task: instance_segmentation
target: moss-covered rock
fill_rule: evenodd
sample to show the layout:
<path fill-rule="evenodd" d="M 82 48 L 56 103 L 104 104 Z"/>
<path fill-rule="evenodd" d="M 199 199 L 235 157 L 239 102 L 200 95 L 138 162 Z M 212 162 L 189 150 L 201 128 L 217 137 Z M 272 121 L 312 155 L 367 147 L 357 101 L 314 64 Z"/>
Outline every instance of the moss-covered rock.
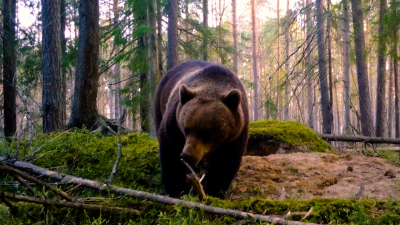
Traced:
<path fill-rule="evenodd" d="M 334 152 L 331 146 L 317 135 L 314 131 L 304 124 L 298 122 L 292 121 L 283 121 L 267 120 L 265 121 L 256 121 L 250 122 L 249 127 L 249 143 L 256 139 L 259 141 L 263 139 L 267 139 L 268 140 L 272 138 L 281 143 L 285 143 L 294 146 L 305 146 L 308 151 L 321 152 L 329 152 L 334 153 Z"/>

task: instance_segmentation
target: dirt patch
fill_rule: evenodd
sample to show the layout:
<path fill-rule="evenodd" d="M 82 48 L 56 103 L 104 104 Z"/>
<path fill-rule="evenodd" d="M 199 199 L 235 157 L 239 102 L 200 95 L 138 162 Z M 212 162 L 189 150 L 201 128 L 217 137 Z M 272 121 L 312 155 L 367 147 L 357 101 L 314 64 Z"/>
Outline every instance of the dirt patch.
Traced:
<path fill-rule="evenodd" d="M 373 157 L 368 157 L 353 155 L 343 155 L 339 156 L 328 153 L 293 153 L 291 154 L 275 154 L 263 157 L 255 156 L 244 156 L 241 168 L 233 184 L 233 190 L 229 197 L 233 200 L 238 200 L 244 197 L 254 197 L 259 196 L 264 198 L 273 200 L 282 199 L 283 194 L 286 198 L 301 199 L 311 199 L 316 197 L 329 198 L 343 198 L 347 199 L 354 198 L 363 185 L 361 198 L 392 199 L 400 200 L 400 176 L 395 176 L 400 173 L 400 168 L 387 163 L 384 159 Z"/>

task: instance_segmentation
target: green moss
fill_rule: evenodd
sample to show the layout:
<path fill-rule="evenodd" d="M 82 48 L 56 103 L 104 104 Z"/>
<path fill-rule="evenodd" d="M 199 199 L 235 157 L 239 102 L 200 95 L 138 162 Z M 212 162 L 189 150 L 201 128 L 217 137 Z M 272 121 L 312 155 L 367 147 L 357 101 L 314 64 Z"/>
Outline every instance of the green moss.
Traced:
<path fill-rule="evenodd" d="M 295 146 L 306 146 L 310 151 L 319 152 L 329 152 L 334 153 L 334 152 L 330 145 L 319 137 L 314 131 L 304 124 L 298 122 L 292 121 L 282 121 L 269 120 L 265 121 L 258 121 L 250 122 L 249 127 L 249 139 L 252 139 L 260 137 L 264 135 L 271 135 L 275 139 L 283 143 L 286 143 Z"/>

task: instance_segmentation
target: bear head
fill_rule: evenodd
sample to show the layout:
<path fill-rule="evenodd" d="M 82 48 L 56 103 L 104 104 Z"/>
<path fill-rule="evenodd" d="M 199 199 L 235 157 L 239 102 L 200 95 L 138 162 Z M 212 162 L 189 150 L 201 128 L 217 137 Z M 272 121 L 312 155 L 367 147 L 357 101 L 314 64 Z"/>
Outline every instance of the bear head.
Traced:
<path fill-rule="evenodd" d="M 237 89 L 232 89 L 218 95 L 210 96 L 206 94 L 204 90 L 194 89 L 190 89 L 183 83 L 179 88 L 179 103 L 176 116 L 179 128 L 186 138 L 186 142 L 183 150 L 181 156 L 184 160 L 193 165 L 197 165 L 202 160 L 204 160 L 216 150 L 221 145 L 226 144 L 236 139 L 242 131 L 244 124 L 244 117 L 241 105 L 241 92 Z"/>

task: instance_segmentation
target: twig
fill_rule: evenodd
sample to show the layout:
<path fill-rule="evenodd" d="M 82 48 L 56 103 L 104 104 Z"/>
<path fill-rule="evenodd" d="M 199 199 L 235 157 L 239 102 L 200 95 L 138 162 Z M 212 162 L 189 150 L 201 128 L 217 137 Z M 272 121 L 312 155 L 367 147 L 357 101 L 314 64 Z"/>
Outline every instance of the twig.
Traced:
<path fill-rule="evenodd" d="M 36 183 L 45 187 L 48 189 L 53 191 L 57 193 L 62 197 L 67 200 L 71 202 L 75 202 L 73 201 L 75 200 L 66 193 L 60 190 L 56 190 L 58 189 L 54 187 L 49 185 L 46 183 L 33 177 L 18 170 L 10 167 L 8 166 L 0 166 L 0 170 L 2 170 L 7 171 L 11 173 L 22 177 L 32 182 Z"/>
<path fill-rule="evenodd" d="M 102 206 L 96 205 L 92 205 L 79 203 L 63 202 L 54 201 L 31 197 L 23 196 L 5 192 L 2 191 L 0 196 L 17 201 L 29 202 L 33 203 L 46 205 L 59 207 L 63 207 L 79 209 L 105 211 L 117 211 L 121 212 L 126 213 L 140 214 L 140 211 L 133 209 L 117 207 Z"/>
<path fill-rule="evenodd" d="M 77 188 L 82 185 L 80 184 L 78 184 L 78 185 L 74 187 L 67 191 L 65 192 L 68 193 Z"/>
<path fill-rule="evenodd" d="M 262 221 L 279 224 L 302 225 L 318 225 L 316 224 L 306 223 L 294 221 L 290 221 L 277 217 L 264 215 L 254 214 L 237 210 L 225 209 L 206 205 L 206 204 L 191 202 L 160 195 L 118 187 L 116 186 L 108 186 L 95 181 L 72 176 L 55 172 L 39 167 L 27 162 L 15 161 L 13 165 L 16 168 L 34 173 L 41 176 L 51 178 L 60 181 L 78 184 L 82 184 L 83 187 L 91 188 L 96 190 L 107 191 L 111 193 L 133 197 L 171 205 L 180 205 L 197 210 L 201 210 L 207 213 L 231 216 L 238 219 L 243 219 L 248 218 L 257 221 Z M 0 160 L 6 160 L 6 157 L 0 157 Z"/>
<path fill-rule="evenodd" d="M 188 174 L 187 177 L 190 181 L 192 184 L 193 188 L 200 200 L 201 201 L 206 198 L 206 196 L 202 186 L 200 182 L 201 182 L 197 175 L 189 164 L 183 159 L 181 159 L 181 160 L 186 167 L 188 168 L 191 173 L 192 174 Z M 203 176 L 202 179 L 204 178 Z"/>
<path fill-rule="evenodd" d="M 304 221 L 312 212 L 313 208 L 312 206 L 309 211 L 307 213 L 300 221 Z"/>

